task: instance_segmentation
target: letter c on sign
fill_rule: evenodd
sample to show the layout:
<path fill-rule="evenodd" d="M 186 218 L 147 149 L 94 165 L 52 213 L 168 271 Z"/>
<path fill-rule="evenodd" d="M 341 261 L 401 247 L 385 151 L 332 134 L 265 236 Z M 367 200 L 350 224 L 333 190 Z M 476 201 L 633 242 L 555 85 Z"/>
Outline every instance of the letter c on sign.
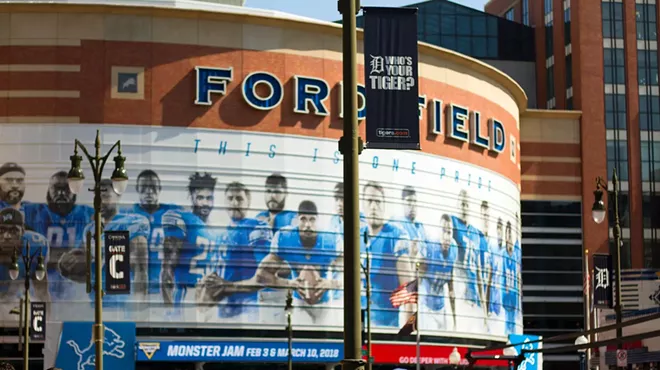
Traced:
<path fill-rule="evenodd" d="M 43 331 L 42 320 L 43 322 L 43 317 L 41 316 L 35 316 L 33 319 L 33 329 L 37 332 L 41 332 Z"/>
<path fill-rule="evenodd" d="M 115 279 L 123 279 L 124 277 L 124 272 L 122 271 L 118 271 L 117 269 L 117 265 L 119 262 L 123 262 L 124 258 L 123 259 L 123 255 L 112 255 L 110 259 L 110 266 L 109 264 L 110 271 L 110 275 Z"/>

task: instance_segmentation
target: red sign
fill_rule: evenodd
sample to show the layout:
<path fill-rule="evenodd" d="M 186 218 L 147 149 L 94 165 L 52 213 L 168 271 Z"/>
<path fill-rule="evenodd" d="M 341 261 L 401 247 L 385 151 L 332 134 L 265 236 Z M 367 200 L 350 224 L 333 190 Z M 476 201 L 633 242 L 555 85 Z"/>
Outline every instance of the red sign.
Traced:
<path fill-rule="evenodd" d="M 416 364 L 416 344 L 381 344 L 372 343 L 372 355 L 375 363 L 384 364 Z M 454 346 L 426 345 L 420 345 L 420 364 L 445 365 L 449 365 L 449 358 Z M 502 360 L 490 359 L 481 359 L 475 363 L 475 366 L 507 366 Z M 474 356 L 484 356 L 491 355 L 493 356 L 502 355 L 502 350 L 482 351 L 474 352 Z M 456 347 L 461 356 L 460 366 L 469 364 L 465 357 L 468 347 Z M 367 356 L 364 356 L 365 361 Z"/>

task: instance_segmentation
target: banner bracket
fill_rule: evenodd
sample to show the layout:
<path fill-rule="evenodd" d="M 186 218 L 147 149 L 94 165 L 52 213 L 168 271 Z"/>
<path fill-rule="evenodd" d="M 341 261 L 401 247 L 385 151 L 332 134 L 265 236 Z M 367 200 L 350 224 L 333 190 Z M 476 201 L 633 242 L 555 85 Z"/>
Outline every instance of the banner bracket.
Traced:
<path fill-rule="evenodd" d="M 343 155 L 345 155 L 345 148 L 348 143 L 349 150 L 350 148 L 350 142 L 347 142 L 343 136 L 339 139 L 338 144 L 338 148 L 339 152 Z M 362 153 L 365 148 L 364 142 L 360 136 L 358 136 L 358 155 L 362 154 Z"/>

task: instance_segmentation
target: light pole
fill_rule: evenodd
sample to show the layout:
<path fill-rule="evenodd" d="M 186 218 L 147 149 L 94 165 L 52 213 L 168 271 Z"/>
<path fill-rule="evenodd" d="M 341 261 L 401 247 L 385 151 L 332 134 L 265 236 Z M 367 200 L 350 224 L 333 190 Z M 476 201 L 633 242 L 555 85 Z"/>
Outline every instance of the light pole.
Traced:
<path fill-rule="evenodd" d="M 617 328 L 616 329 L 616 339 L 619 340 L 623 337 L 622 330 L 622 311 L 621 288 L 621 233 L 619 215 L 618 194 L 618 179 L 615 167 L 612 173 L 614 220 L 613 234 L 615 241 L 613 250 L 615 254 L 615 281 L 616 289 L 615 312 Z M 594 192 L 594 203 L 592 207 L 592 218 L 597 224 L 601 224 L 606 219 L 607 211 L 603 199 L 603 189 L 608 190 L 608 183 L 601 177 L 597 177 L 596 182 L 596 189 Z M 623 344 L 619 341 L 617 344 L 617 349 L 623 349 Z"/>
<path fill-rule="evenodd" d="M 24 370 L 29 370 L 29 342 L 30 314 L 29 310 L 30 304 L 29 296 L 30 292 L 30 274 L 35 258 L 37 258 L 37 264 L 35 273 L 35 277 L 39 282 L 45 277 L 46 271 L 44 264 L 44 258 L 40 251 L 30 254 L 30 245 L 27 241 L 24 254 L 19 255 L 24 265 L 24 289 L 23 310 L 24 314 L 20 318 L 24 324 L 24 343 L 23 354 Z M 12 262 L 9 271 L 10 278 L 14 280 L 18 279 L 20 274 L 18 249 L 15 249 L 12 258 Z"/>
<path fill-rule="evenodd" d="M 580 357 L 580 370 L 586 370 L 586 350 L 588 349 L 580 349 L 578 350 Z M 581 336 L 577 337 L 574 343 L 576 346 L 583 345 L 589 343 L 588 339 L 583 335 Z"/>
<path fill-rule="evenodd" d="M 338 9 L 342 16 L 343 93 L 343 105 L 345 112 L 343 120 L 343 135 L 339 141 L 339 150 L 343 156 L 344 198 L 344 345 L 344 359 L 342 363 L 344 370 L 356 370 L 364 368 L 364 361 L 361 355 L 361 339 L 360 318 L 361 314 L 360 263 L 359 185 L 359 156 L 363 148 L 363 144 L 358 132 L 358 105 L 357 91 L 358 79 L 356 58 L 357 54 L 356 15 L 360 9 L 359 0 L 338 0 Z"/>
<path fill-rule="evenodd" d="M 287 318 L 287 325 L 288 345 L 287 360 L 288 370 L 293 370 L 292 357 L 292 339 L 293 335 L 292 328 L 292 314 L 293 304 L 292 291 L 288 290 L 286 301 L 285 310 Z"/>
<path fill-rule="evenodd" d="M 461 358 L 461 356 L 459 352 L 458 351 L 457 347 L 454 347 L 452 351 L 449 356 L 449 362 L 455 369 L 459 365 Z"/>
<path fill-rule="evenodd" d="M 368 246 L 368 232 L 365 231 L 364 236 L 365 247 L 366 253 L 366 258 L 365 265 L 360 265 L 365 274 L 366 284 L 366 304 L 367 346 L 367 370 L 372 370 L 372 362 L 371 357 L 372 353 L 371 330 L 371 304 L 370 300 L 371 296 L 370 273 L 370 255 Z"/>
<path fill-rule="evenodd" d="M 84 154 L 92 169 L 94 178 L 94 188 L 89 190 L 94 192 L 95 248 L 95 256 L 96 260 L 95 271 L 96 278 L 95 283 L 95 321 L 93 333 L 93 338 L 95 345 L 95 370 L 103 370 L 103 354 L 104 328 L 102 318 L 102 300 L 103 296 L 102 277 L 101 214 L 101 194 L 102 190 L 100 185 L 104 167 L 112 151 L 117 148 L 119 153 L 114 157 L 115 167 L 111 177 L 114 191 L 118 194 L 122 194 L 127 187 L 128 179 L 124 164 L 126 158 L 121 155 L 121 144 L 118 140 L 105 155 L 101 156 L 100 152 L 101 146 L 100 133 L 97 129 L 95 144 L 95 156 L 90 155 L 86 148 L 79 140 L 75 139 L 74 150 L 74 155 L 70 156 L 71 168 L 68 174 L 68 181 L 70 189 L 73 194 L 78 194 L 82 188 L 84 180 L 84 176 L 81 166 L 82 157 L 78 155 L 79 147 Z M 91 266 L 88 266 L 87 282 L 90 287 Z"/>

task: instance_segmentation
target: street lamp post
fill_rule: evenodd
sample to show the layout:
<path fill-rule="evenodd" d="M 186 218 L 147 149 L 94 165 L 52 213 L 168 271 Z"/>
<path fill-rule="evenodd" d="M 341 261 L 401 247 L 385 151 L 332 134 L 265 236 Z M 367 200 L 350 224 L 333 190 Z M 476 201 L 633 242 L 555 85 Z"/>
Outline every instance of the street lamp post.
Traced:
<path fill-rule="evenodd" d="M 122 194 L 127 187 L 128 179 L 124 164 L 126 158 L 121 155 L 121 142 L 117 141 L 104 156 L 100 155 L 101 143 L 99 130 L 97 130 L 95 142 L 95 154 L 92 156 L 81 142 L 76 139 L 74 146 L 74 155 L 70 156 L 71 168 L 68 174 L 68 181 L 70 189 L 73 194 L 79 193 L 83 186 L 84 176 L 81 166 L 82 157 L 78 155 L 78 148 L 83 152 L 91 167 L 94 179 L 94 188 L 89 190 L 94 192 L 94 210 L 95 230 L 94 234 L 96 263 L 95 268 L 95 321 L 93 335 L 95 346 L 95 370 L 103 370 L 103 353 L 104 327 L 102 319 L 102 301 L 103 297 L 102 276 L 101 215 L 101 194 L 102 190 L 100 185 L 104 167 L 114 149 L 118 148 L 118 154 L 114 157 L 115 167 L 111 177 L 114 191 L 118 194 Z M 88 266 L 87 282 L 90 287 L 91 266 Z"/>
<path fill-rule="evenodd" d="M 292 315 L 293 303 L 292 292 L 290 289 L 287 294 L 285 309 L 286 314 L 287 318 L 287 325 L 288 345 L 287 360 L 288 370 L 293 370 L 292 355 L 292 339 L 293 335 L 292 328 Z"/>
<path fill-rule="evenodd" d="M 622 311 L 621 288 L 621 233 L 619 215 L 618 194 L 618 179 L 615 167 L 612 174 L 614 218 L 613 234 L 615 241 L 613 250 L 615 254 L 615 281 L 616 289 L 615 312 L 617 328 L 616 329 L 616 339 L 619 340 L 622 338 Z M 594 203 L 592 207 L 592 218 L 597 224 L 601 224 L 606 219 L 607 211 L 603 199 L 603 189 L 607 190 L 608 186 L 607 182 L 601 177 L 597 177 L 596 182 L 596 189 L 594 192 Z M 623 349 L 623 343 L 617 341 L 617 349 Z"/>
<path fill-rule="evenodd" d="M 35 258 L 37 258 L 37 264 L 35 273 L 35 277 L 39 282 L 45 277 L 46 271 L 44 264 L 44 258 L 40 251 L 30 254 L 30 245 L 28 241 L 26 244 L 25 253 L 20 255 L 20 257 L 23 263 L 25 272 L 24 281 L 24 289 L 23 310 L 24 314 L 20 318 L 24 324 L 24 343 L 23 354 L 24 370 L 29 370 L 29 342 L 30 314 L 29 310 L 30 304 L 29 296 L 30 292 L 30 274 Z M 19 256 L 18 251 L 15 249 L 12 258 L 12 262 L 9 270 L 10 278 L 15 281 L 19 276 L 20 272 L 18 260 Z"/>
<path fill-rule="evenodd" d="M 578 352 L 579 352 L 580 360 L 580 370 L 586 370 L 586 350 L 588 349 L 579 349 Z M 576 338 L 575 343 L 576 346 L 583 345 L 589 343 L 588 339 L 583 335 Z"/>
<path fill-rule="evenodd" d="M 364 368 L 364 362 L 361 355 L 361 339 L 360 318 L 361 314 L 360 263 L 359 185 L 359 156 L 363 148 L 363 144 L 358 132 L 358 100 L 357 93 L 358 79 L 356 58 L 357 53 L 356 16 L 360 8 L 359 0 L 338 0 L 338 9 L 342 16 L 343 91 L 343 106 L 345 111 L 343 121 L 343 134 L 339 141 L 339 150 L 343 157 L 344 197 L 345 204 L 344 209 L 344 359 L 342 363 L 344 370 L 356 370 Z"/>
<path fill-rule="evenodd" d="M 455 346 L 449 356 L 449 362 L 455 369 L 459 365 L 461 358 L 461 356 L 456 347 Z"/>
<path fill-rule="evenodd" d="M 372 362 L 371 358 L 372 354 L 371 327 L 371 295 L 370 272 L 370 256 L 368 244 L 368 233 L 366 230 L 364 233 L 364 242 L 365 246 L 366 258 L 365 265 L 360 265 L 365 275 L 366 291 L 366 315 L 367 337 L 367 364 L 366 366 L 367 370 L 372 370 Z"/>

